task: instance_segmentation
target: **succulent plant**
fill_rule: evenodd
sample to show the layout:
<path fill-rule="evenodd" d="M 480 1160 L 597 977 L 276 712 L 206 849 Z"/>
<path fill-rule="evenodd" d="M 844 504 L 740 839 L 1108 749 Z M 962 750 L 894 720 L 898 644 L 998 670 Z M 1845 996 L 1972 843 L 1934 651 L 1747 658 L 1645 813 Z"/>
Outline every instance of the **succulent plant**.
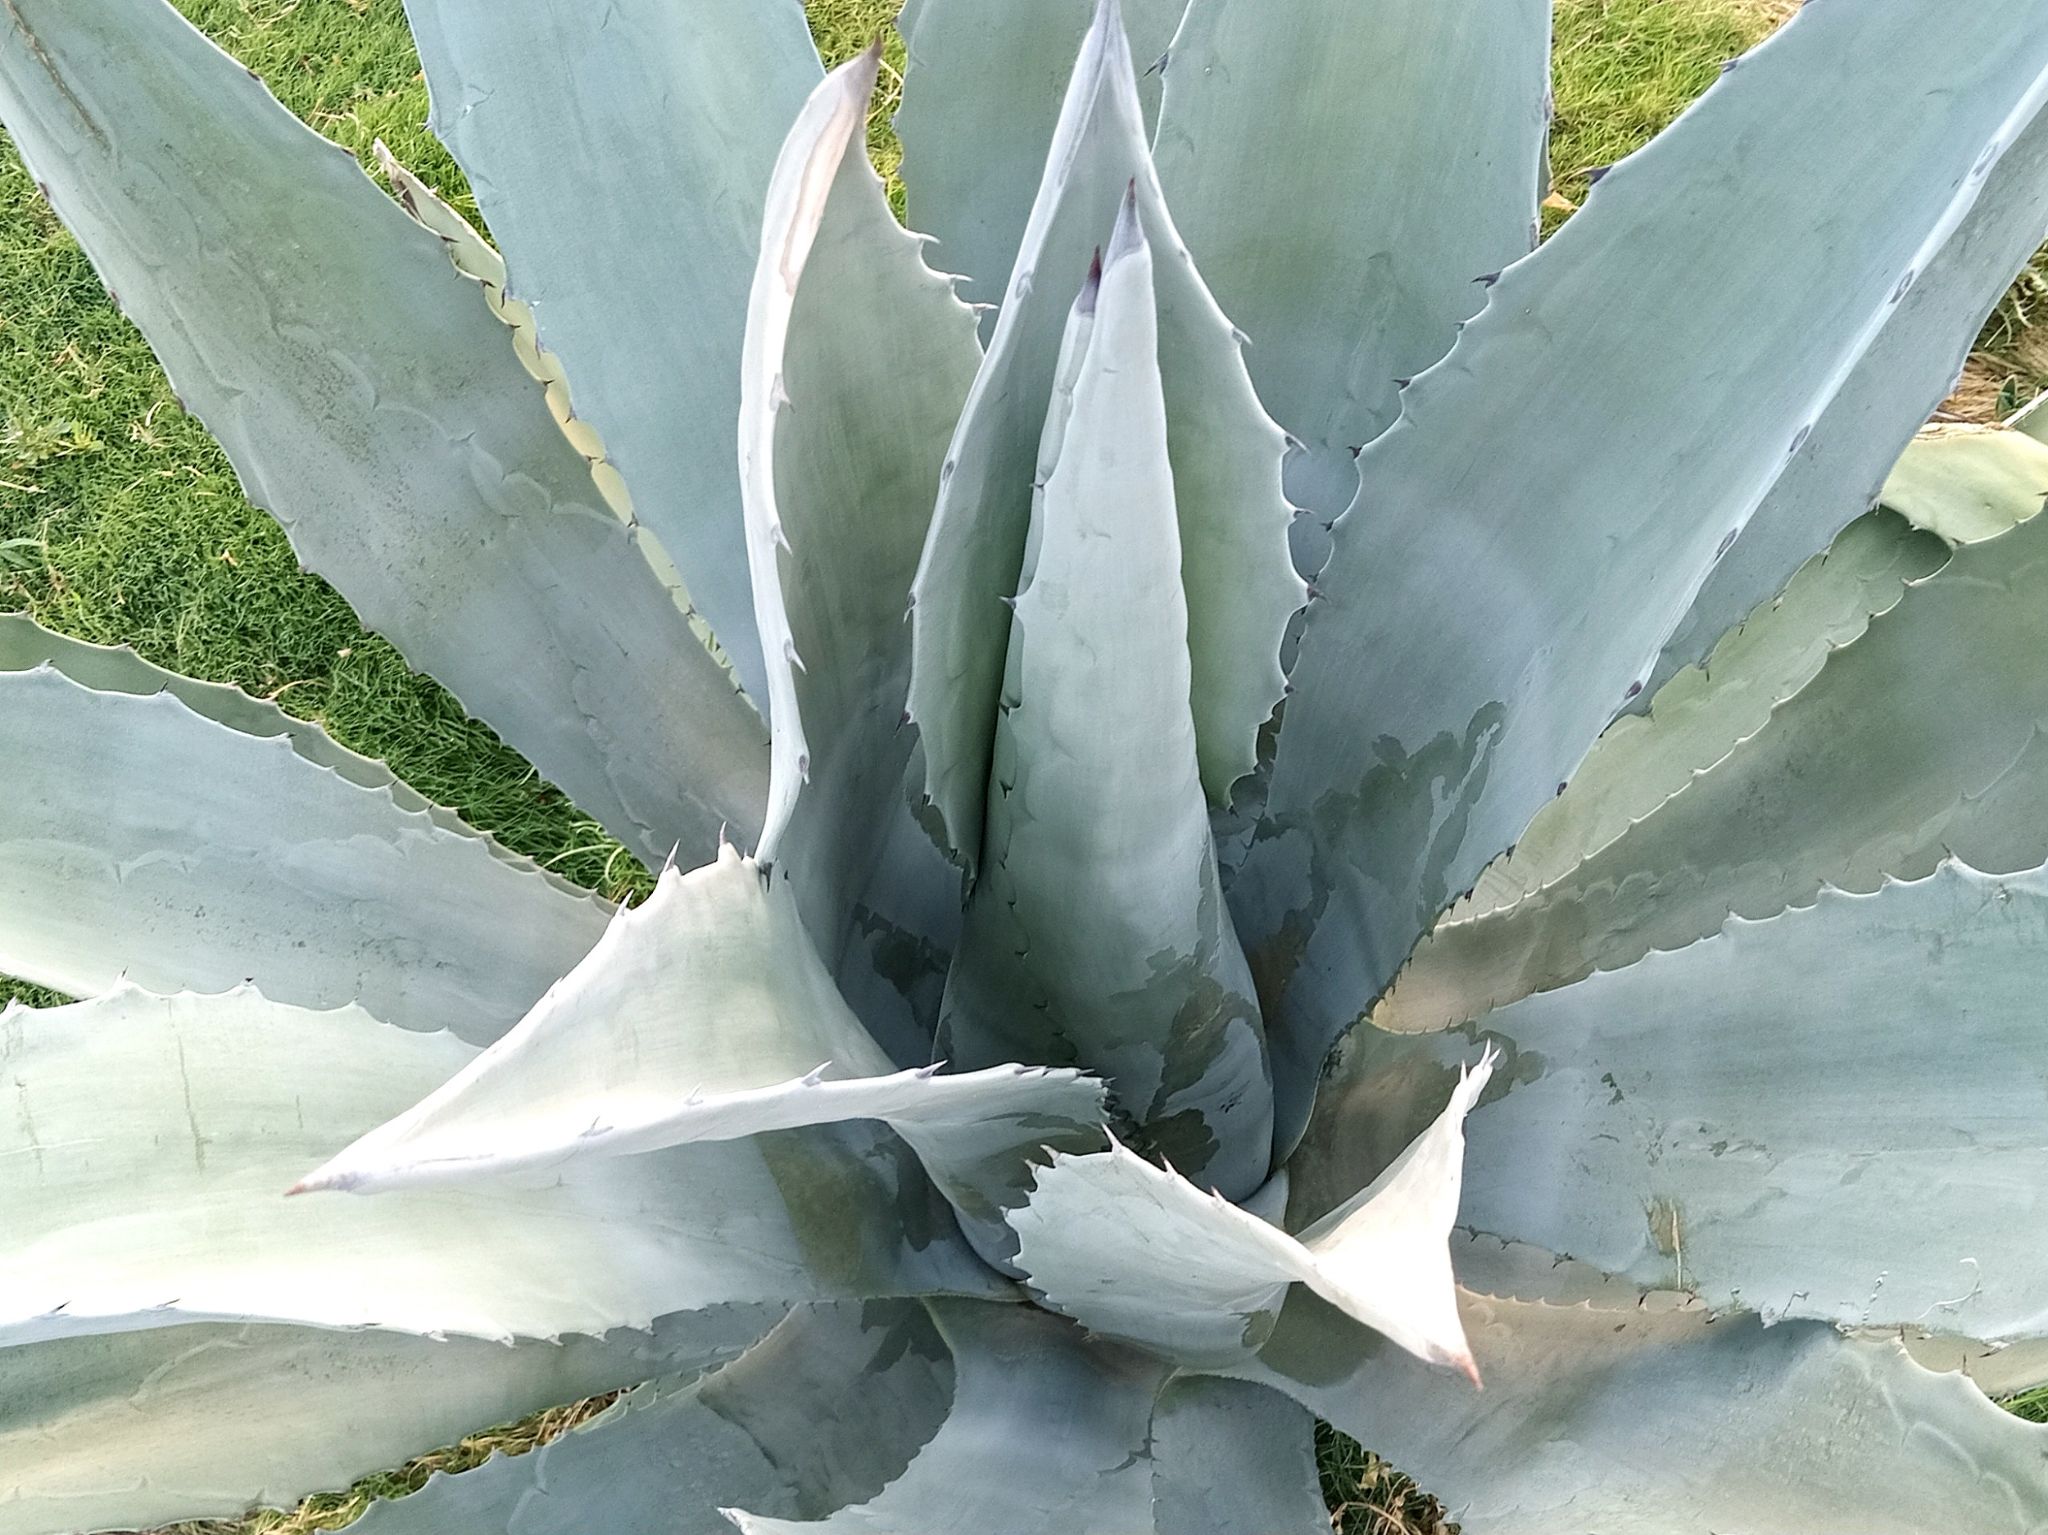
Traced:
<path fill-rule="evenodd" d="M 0 0 L 0 116 L 119 301 L 311 568 L 661 876 L 643 904 L 617 911 L 560 882 L 273 704 L 0 616 L 0 968 L 86 1000 L 0 1019 L 0 1535 L 125 1527 L 294 1499 L 524 1411 L 630 1386 L 587 1428 L 371 1508 L 369 1535 L 654 1531 L 1293 1535 L 1326 1528 L 1311 1450 L 1318 1415 L 1416 1473 L 1476 1535 L 2048 1529 L 2048 1436 L 1986 1398 L 2048 1378 L 2042 993 L 2048 958 L 2048 448 L 2021 429 L 1915 436 L 2048 217 L 2048 8 L 1979 0 L 1820 0 L 1746 58 L 1534 251 L 1547 113 L 1547 0 L 911 0 L 904 136 L 910 235 L 858 144 L 880 53 L 824 73 L 795 0 L 408 0 L 442 137 L 469 176 L 495 245 L 387 156 L 390 198 L 159 0 Z"/>

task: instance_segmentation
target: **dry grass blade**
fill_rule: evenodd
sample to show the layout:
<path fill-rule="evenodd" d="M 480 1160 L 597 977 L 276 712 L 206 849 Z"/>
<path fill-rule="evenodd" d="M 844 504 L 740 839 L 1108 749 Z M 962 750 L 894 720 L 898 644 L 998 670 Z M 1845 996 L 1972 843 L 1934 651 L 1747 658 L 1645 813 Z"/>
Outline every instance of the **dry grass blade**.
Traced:
<path fill-rule="evenodd" d="M 1405 1476 L 1347 1436 L 1325 1424 L 1317 1424 L 1317 1455 L 1325 1499 L 1331 1510 L 1332 1526 L 1337 1535 L 1458 1535 L 1458 1526 L 1451 1522 L 1442 1505 Z"/>

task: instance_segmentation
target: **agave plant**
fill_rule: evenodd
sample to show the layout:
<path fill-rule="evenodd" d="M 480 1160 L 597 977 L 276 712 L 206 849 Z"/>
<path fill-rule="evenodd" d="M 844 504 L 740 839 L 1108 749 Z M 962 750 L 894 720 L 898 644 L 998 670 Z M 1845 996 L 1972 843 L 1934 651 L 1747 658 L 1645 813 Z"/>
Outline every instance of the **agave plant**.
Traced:
<path fill-rule="evenodd" d="M 267 702 L 0 618 L 0 968 L 87 999 L 0 1022 L 0 1533 L 104 1530 L 286 1501 L 543 1405 L 633 1387 L 590 1427 L 371 1509 L 371 1535 L 649 1531 L 1302 1535 L 1326 1527 L 1311 1450 L 1318 1415 L 1412 1469 L 1474 1533 L 2021 1532 L 2048 1529 L 2048 1436 L 1986 1398 L 2048 1377 L 2042 990 L 2048 963 L 2048 447 L 2019 430 L 1914 437 L 2048 217 L 2048 8 L 1980 0 L 1821 0 L 1748 57 L 1533 254 L 1547 111 L 1547 0 L 976 0 L 915 0 L 906 15 L 908 234 L 858 143 L 880 54 L 823 72 L 795 0 L 409 0 L 441 135 L 471 179 L 495 246 L 387 156 L 394 201 L 158 0 L 4 0 L 0 115 L 101 274 L 307 563 L 661 876 L 642 905 L 612 912 Z"/>

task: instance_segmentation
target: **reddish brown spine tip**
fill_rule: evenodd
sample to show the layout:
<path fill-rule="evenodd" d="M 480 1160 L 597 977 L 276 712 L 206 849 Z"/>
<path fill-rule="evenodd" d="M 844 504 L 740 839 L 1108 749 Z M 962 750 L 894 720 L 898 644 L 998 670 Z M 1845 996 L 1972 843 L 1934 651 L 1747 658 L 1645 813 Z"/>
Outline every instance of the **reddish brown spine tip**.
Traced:
<path fill-rule="evenodd" d="M 1145 241 L 1136 193 L 1136 180 L 1132 177 L 1120 207 L 1105 255 L 1105 264 L 1113 266 L 1126 255 L 1142 247 Z"/>
<path fill-rule="evenodd" d="M 1094 250 L 1088 272 L 1076 303 L 1076 312 L 1087 317 L 1096 313 L 1103 273 L 1102 249 L 1098 245 Z"/>

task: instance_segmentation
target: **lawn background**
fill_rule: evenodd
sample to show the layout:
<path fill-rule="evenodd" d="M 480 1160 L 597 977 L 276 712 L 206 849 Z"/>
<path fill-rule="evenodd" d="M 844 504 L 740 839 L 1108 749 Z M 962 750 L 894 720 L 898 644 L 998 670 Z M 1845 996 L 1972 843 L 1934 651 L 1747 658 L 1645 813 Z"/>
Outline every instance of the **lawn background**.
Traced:
<path fill-rule="evenodd" d="M 361 630 L 348 606 L 323 580 L 302 572 L 278 525 L 243 499 L 231 469 L 198 422 L 182 412 L 143 340 L 110 303 L 86 260 L 38 195 L 10 146 L 0 144 L 0 606 L 89 641 L 130 644 L 151 661 L 197 677 L 232 683 L 324 725 L 350 748 L 385 760 L 416 789 L 566 876 L 617 898 L 647 891 L 647 871 L 431 681 L 413 674 L 388 643 Z M 1585 191 L 1588 172 L 1635 149 L 1796 7 L 1796 0 L 1557 0 L 1552 162 L 1557 177 L 1545 227 L 1554 230 Z M 473 220 L 477 210 L 453 161 L 425 131 L 426 93 L 398 0 L 178 0 L 186 14 L 268 83 L 290 109 L 366 162 L 377 138 Z M 2008 413 L 2048 384 L 2048 329 L 2035 329 L 2037 306 L 2048 317 L 2048 265 L 2036 261 L 2001 304 L 1945 414 L 1982 421 Z M 432 1471 L 473 1465 L 494 1449 L 516 1453 L 597 1410 L 587 1403 L 477 1438 L 291 1512 L 179 1528 L 192 1535 L 333 1529 L 357 1515 L 367 1497 L 411 1491 Z M 1440 1512 L 1350 1442 L 1326 1433 L 1321 1444 L 1326 1485 L 1344 1535 L 1436 1535 Z M 850 56 L 887 24 L 897 0 L 809 0 L 813 30 L 829 63 Z M 886 175 L 899 158 L 889 125 L 902 48 L 893 36 L 869 147 Z M 0 977 L 0 996 L 42 1005 L 62 999 Z"/>

